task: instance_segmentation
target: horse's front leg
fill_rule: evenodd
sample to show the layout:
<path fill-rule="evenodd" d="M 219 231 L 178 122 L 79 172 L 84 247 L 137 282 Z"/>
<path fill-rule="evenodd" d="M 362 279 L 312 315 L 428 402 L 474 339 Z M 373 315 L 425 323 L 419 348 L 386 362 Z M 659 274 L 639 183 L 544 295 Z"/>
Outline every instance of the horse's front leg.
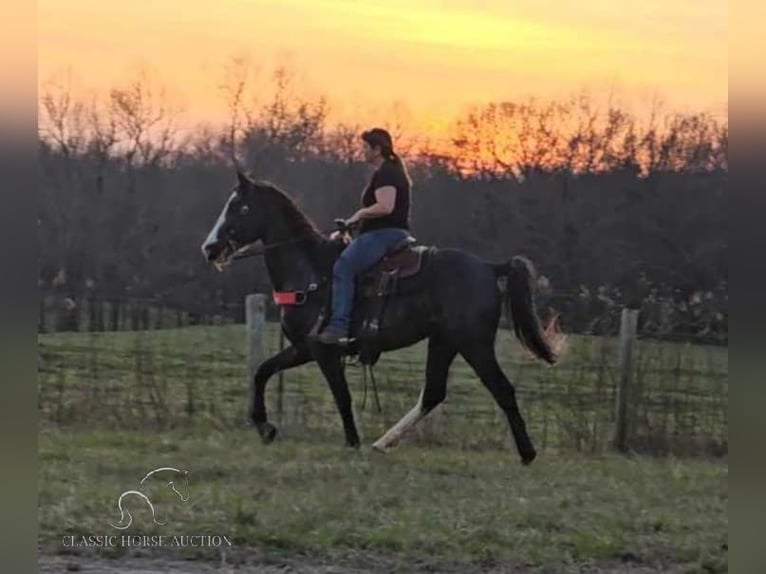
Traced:
<path fill-rule="evenodd" d="M 259 367 L 254 377 L 254 387 L 251 419 L 263 441 L 267 444 L 271 442 L 276 435 L 277 430 L 275 426 L 268 422 L 264 399 L 266 385 L 269 379 L 275 374 L 281 371 L 304 364 L 312 359 L 310 352 L 305 346 L 290 346 L 263 362 Z"/>
<path fill-rule="evenodd" d="M 329 385 L 341 417 L 346 439 L 346 445 L 358 449 L 360 442 L 352 411 L 352 401 L 345 376 L 341 354 L 337 347 L 329 345 L 317 344 L 315 348 L 315 358 Z"/>

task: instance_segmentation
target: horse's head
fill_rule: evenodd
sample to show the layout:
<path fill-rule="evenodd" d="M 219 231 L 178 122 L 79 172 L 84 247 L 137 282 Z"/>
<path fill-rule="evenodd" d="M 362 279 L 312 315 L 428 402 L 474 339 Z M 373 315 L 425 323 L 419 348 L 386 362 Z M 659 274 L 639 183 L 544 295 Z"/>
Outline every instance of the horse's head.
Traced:
<path fill-rule="evenodd" d="M 183 503 L 189 500 L 188 471 L 181 471 L 181 473 L 175 478 L 169 481 L 167 485 L 179 498 Z"/>
<path fill-rule="evenodd" d="M 162 477 L 162 482 L 157 482 L 155 488 L 159 487 L 161 483 L 170 491 L 176 494 L 183 503 L 189 500 L 188 471 L 170 467 L 162 467 L 153 470 L 145 475 L 141 481 L 139 488 L 143 491 L 149 492 L 147 489 L 149 485 L 149 479 L 153 477 L 156 479 Z"/>
<path fill-rule="evenodd" d="M 257 193 L 258 185 L 237 169 L 238 181 L 213 227 L 201 247 L 205 259 L 220 271 L 231 262 L 232 256 L 262 238 L 266 214 L 266 210 L 259 204 L 258 199 L 261 194 Z"/>

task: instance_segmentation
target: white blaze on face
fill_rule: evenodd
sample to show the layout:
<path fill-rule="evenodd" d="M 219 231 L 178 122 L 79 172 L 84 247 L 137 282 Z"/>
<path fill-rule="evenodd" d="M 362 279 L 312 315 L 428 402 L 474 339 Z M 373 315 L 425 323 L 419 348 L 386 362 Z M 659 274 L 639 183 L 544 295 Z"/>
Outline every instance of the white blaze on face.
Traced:
<path fill-rule="evenodd" d="M 215 244 L 218 240 L 218 234 L 225 221 L 225 217 L 230 204 L 236 195 L 234 191 L 227 201 L 222 210 L 215 224 L 209 233 L 201 248 L 204 256 L 207 256 L 205 251 L 208 246 Z"/>

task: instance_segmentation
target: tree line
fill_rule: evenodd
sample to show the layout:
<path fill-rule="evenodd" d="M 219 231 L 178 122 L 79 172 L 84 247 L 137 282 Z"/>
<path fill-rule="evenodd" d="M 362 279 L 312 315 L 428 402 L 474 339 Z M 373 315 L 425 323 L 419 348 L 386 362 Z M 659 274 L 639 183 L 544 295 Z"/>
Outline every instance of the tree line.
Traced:
<path fill-rule="evenodd" d="M 614 104 L 601 107 L 585 95 L 558 102 L 535 100 L 478 105 L 452 123 L 450 141 L 409 143 L 407 130 L 396 117 L 380 123 L 394 132 L 413 178 L 413 232 L 421 242 L 469 250 L 489 260 L 502 261 L 517 253 L 528 254 L 544 277 L 541 294 L 549 293 L 557 308 L 572 306 L 571 298 L 585 297 L 591 306 L 598 298 L 656 300 L 675 309 L 703 300 L 717 330 L 727 330 L 727 259 L 728 123 L 705 113 L 681 114 L 655 110 L 643 120 Z M 182 133 L 174 109 L 151 80 L 141 76 L 95 100 L 78 99 L 65 87 L 49 87 L 40 97 L 38 240 L 40 248 L 39 284 L 43 293 L 108 300 L 146 299 L 185 309 L 207 309 L 241 303 L 246 293 L 270 288 L 262 262 L 249 258 L 220 275 L 205 265 L 199 247 L 234 184 L 233 155 L 258 178 L 270 180 L 292 195 L 322 230 L 331 228 L 333 219 L 353 213 L 370 170 L 359 157 L 359 134 L 365 126 L 329 122 L 326 100 L 304 98 L 293 91 L 288 71 L 276 70 L 269 98 L 253 102 L 244 74 L 232 74 L 224 89 L 230 118 L 228 125 Z M 582 313 L 575 327 L 589 323 Z"/>

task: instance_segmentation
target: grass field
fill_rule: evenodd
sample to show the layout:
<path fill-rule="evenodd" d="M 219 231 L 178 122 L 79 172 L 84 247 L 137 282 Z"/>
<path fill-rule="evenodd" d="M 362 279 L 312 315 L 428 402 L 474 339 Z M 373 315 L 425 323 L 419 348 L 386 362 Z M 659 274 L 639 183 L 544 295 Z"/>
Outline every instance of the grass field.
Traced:
<path fill-rule="evenodd" d="M 40 335 L 39 519 L 41 554 L 78 568 L 93 557 L 122 557 L 125 572 L 132 571 L 125 560 L 199 558 L 195 564 L 249 564 L 302 571 L 330 572 L 329 562 L 344 564 L 348 571 L 538 571 L 542 572 L 625 571 L 723 572 L 728 564 L 728 465 L 725 458 L 619 457 L 608 453 L 613 397 L 615 344 L 608 338 L 571 337 L 568 358 L 558 368 L 545 368 L 525 358 L 504 331 L 497 342 L 503 367 L 518 387 L 522 410 L 542 454 L 529 469 L 518 464 L 503 416 L 461 360 L 452 368 L 447 405 L 390 455 L 346 450 L 329 391 L 313 365 L 294 370 L 285 375 L 282 414 L 277 414 L 277 380 L 269 388 L 271 415 L 282 431 L 274 444 L 264 447 L 245 423 L 247 396 L 242 325 L 135 333 Z M 727 435 L 728 359 L 727 349 L 641 342 L 636 351 L 636 438 L 659 437 L 673 445 L 725 445 Z M 114 534 L 107 520 L 118 520 L 117 496 L 159 465 L 188 468 L 190 501 L 163 500 L 161 513 L 167 512 L 168 525 L 154 525 L 145 509 L 135 508 L 132 534 L 224 534 L 234 543 L 223 555 L 219 549 L 64 549 L 63 536 Z M 415 403 L 423 376 L 422 345 L 386 357 L 377 368 L 384 414 L 358 408 L 362 389 L 355 369 L 349 374 L 363 440 L 366 446 Z M 276 347 L 276 333 L 270 330 L 266 345 Z"/>

